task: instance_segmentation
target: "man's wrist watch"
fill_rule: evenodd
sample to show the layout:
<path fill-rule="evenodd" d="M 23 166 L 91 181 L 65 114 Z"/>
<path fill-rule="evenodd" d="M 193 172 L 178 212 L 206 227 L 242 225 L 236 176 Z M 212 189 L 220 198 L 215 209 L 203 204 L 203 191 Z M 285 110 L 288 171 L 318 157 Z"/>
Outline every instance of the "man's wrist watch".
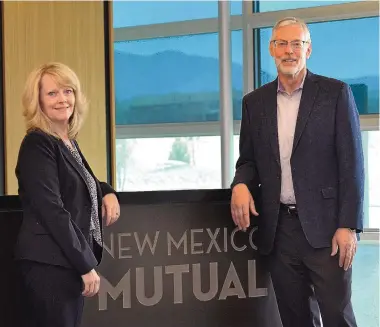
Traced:
<path fill-rule="evenodd" d="M 348 228 L 351 232 L 355 232 L 355 234 L 357 230 L 354 228 Z"/>

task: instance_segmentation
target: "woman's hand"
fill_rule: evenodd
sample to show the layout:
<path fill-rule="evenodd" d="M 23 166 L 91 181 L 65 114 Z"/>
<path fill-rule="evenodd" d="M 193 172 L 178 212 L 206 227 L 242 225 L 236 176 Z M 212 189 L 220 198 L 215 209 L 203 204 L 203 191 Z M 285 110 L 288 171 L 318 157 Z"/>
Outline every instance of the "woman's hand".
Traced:
<path fill-rule="evenodd" d="M 84 286 L 84 290 L 82 291 L 82 295 L 87 297 L 91 297 L 97 294 L 99 290 L 100 284 L 100 278 L 99 276 L 93 268 L 89 273 L 86 274 L 81 276 L 83 281 Z"/>
<path fill-rule="evenodd" d="M 102 204 L 102 217 L 107 219 L 105 225 L 108 226 L 112 224 L 117 221 L 120 215 L 120 206 L 117 198 L 115 194 L 111 193 L 109 193 L 103 197 Z"/>

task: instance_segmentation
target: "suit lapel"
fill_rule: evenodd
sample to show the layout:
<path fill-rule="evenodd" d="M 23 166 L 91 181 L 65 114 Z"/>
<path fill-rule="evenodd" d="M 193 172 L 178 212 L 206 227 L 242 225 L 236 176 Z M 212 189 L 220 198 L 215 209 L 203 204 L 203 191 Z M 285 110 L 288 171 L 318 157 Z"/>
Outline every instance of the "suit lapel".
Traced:
<path fill-rule="evenodd" d="M 267 122 L 267 129 L 269 134 L 270 144 L 277 163 L 280 165 L 280 159 L 279 146 L 278 133 L 277 110 L 277 91 L 278 79 L 272 82 L 268 86 L 267 95 L 264 95 L 264 103 L 266 114 Z"/>
<path fill-rule="evenodd" d="M 319 88 L 318 84 L 315 81 L 315 76 L 307 70 L 307 75 L 303 87 L 302 94 L 300 102 L 298 115 L 295 130 L 292 153 L 293 154 L 298 144 L 303 132 L 312 111 L 314 106 L 315 101 Z"/>

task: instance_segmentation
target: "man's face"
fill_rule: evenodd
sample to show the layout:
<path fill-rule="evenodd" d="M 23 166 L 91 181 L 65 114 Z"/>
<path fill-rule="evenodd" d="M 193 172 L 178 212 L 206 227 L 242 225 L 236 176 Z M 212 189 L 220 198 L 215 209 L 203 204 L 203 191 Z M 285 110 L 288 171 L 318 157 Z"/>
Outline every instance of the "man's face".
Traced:
<path fill-rule="evenodd" d="M 306 42 L 307 41 L 307 36 L 301 25 L 297 24 L 292 24 L 277 28 L 270 44 L 270 54 L 274 59 L 279 74 L 294 76 L 298 74 L 302 69 L 306 67 L 306 60 L 311 56 L 311 44 Z"/>

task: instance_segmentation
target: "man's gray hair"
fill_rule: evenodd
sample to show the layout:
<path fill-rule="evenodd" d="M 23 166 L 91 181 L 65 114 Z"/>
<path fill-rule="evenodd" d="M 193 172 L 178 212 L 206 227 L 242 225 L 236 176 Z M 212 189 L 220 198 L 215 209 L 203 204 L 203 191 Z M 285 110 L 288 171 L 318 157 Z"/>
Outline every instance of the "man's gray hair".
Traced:
<path fill-rule="evenodd" d="M 303 29 L 305 33 L 306 37 L 306 40 L 303 41 L 306 41 L 311 42 L 311 38 L 309 29 L 305 22 L 303 20 L 293 17 L 287 17 L 277 21 L 272 30 L 272 35 L 271 40 L 273 40 L 275 31 L 279 28 L 285 26 L 295 24 L 300 25 Z"/>

